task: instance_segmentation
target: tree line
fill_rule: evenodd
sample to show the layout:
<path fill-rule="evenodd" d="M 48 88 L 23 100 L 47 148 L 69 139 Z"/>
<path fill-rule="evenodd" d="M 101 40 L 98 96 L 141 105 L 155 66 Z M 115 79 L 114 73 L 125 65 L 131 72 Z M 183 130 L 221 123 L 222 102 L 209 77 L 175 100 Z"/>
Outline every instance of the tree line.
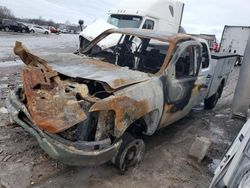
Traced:
<path fill-rule="evenodd" d="M 0 18 L 13 19 L 17 21 L 22 22 L 28 23 L 35 24 L 43 26 L 50 26 L 59 27 L 59 23 L 56 23 L 52 20 L 48 20 L 44 19 L 41 17 L 40 17 L 36 19 L 31 19 L 27 18 L 23 19 L 15 17 L 15 16 L 11 10 L 4 6 L 0 6 Z"/>

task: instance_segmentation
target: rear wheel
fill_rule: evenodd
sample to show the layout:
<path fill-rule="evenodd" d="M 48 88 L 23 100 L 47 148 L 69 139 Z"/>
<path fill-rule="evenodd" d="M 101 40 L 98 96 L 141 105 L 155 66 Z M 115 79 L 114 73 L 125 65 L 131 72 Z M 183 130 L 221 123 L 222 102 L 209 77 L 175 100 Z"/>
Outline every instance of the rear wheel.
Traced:
<path fill-rule="evenodd" d="M 35 31 L 33 30 L 31 30 L 30 33 L 35 33 Z"/>
<path fill-rule="evenodd" d="M 24 33 L 27 31 L 24 29 L 23 28 L 21 32 Z"/>
<path fill-rule="evenodd" d="M 49 35 L 48 31 L 45 31 L 46 36 L 48 33 Z"/>
<path fill-rule="evenodd" d="M 118 153 L 115 159 L 115 164 L 119 169 L 122 174 L 123 174 L 127 171 L 129 167 L 135 166 L 135 165 L 140 163 L 141 162 L 145 152 L 145 145 L 143 140 L 141 139 L 136 139 L 130 134 L 126 132 L 125 132 L 122 138 L 122 144 L 119 149 Z"/>
<path fill-rule="evenodd" d="M 223 89 L 223 84 L 221 83 L 216 93 L 210 97 L 204 100 L 205 109 L 213 109 L 216 105 L 222 93 Z"/>
<path fill-rule="evenodd" d="M 9 30 L 9 27 L 5 27 L 5 31 L 8 32 L 9 32 L 10 28 Z"/>

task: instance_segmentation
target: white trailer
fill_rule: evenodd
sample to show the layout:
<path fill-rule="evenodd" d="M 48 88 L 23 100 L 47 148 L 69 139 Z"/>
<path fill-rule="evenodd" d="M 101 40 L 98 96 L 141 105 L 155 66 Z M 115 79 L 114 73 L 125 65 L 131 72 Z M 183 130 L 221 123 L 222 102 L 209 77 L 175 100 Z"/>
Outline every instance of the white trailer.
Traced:
<path fill-rule="evenodd" d="M 139 0 L 135 1 L 131 0 L 123 0 L 114 8 L 109 11 L 107 21 L 100 19 L 95 20 L 92 24 L 88 25 L 80 34 L 79 38 L 80 42 L 79 51 L 84 48 L 87 44 L 103 32 L 108 29 L 121 28 L 132 28 L 145 29 L 159 31 L 166 31 L 169 33 L 177 33 L 182 30 L 181 25 L 184 7 L 184 3 L 183 3 L 178 0 Z M 117 39 L 112 40 L 111 38 L 107 41 L 106 39 L 104 46 L 110 47 L 111 46 L 116 44 L 111 42 Z M 107 46 L 106 42 L 109 44 Z"/>
<path fill-rule="evenodd" d="M 226 25 L 223 32 L 220 45 L 220 52 L 225 52 L 237 54 L 239 55 L 238 61 L 241 62 L 244 55 L 245 49 L 247 44 L 248 38 L 250 34 L 250 26 L 232 26 Z"/>

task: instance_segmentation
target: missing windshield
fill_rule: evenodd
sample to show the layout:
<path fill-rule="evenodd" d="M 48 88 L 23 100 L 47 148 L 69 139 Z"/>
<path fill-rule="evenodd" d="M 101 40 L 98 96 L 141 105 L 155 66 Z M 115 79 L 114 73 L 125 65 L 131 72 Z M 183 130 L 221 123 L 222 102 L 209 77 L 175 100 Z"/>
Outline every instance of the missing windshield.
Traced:
<path fill-rule="evenodd" d="M 153 39 L 143 38 L 131 35 L 123 35 L 115 33 L 109 35 L 105 38 L 99 42 L 87 52 L 87 56 L 98 58 L 103 61 L 123 67 L 127 67 L 130 69 L 153 74 L 159 71 L 163 63 L 168 49 L 169 43 L 160 41 Z M 111 38 L 113 43 L 116 38 L 115 45 L 110 45 Z"/>

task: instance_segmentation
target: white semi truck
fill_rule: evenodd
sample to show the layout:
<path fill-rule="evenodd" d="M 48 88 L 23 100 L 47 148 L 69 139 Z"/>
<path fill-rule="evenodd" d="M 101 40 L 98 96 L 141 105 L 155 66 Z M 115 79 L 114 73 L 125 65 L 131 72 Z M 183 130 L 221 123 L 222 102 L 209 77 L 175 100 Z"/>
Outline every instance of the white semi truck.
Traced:
<path fill-rule="evenodd" d="M 159 31 L 166 31 L 169 33 L 177 33 L 182 30 L 181 25 L 184 7 L 184 3 L 177 0 L 139 0 L 135 1 L 129 0 L 122 0 L 116 8 L 112 9 L 108 12 L 109 16 L 108 15 L 107 21 L 100 19 L 96 20 L 81 32 L 79 37 L 80 43 L 79 49 L 80 51 L 91 41 L 104 31 L 108 29 L 121 28 L 132 28 L 145 29 Z M 109 47 L 116 44 L 113 42 L 118 40 L 110 38 L 105 41 L 103 45 Z"/>

